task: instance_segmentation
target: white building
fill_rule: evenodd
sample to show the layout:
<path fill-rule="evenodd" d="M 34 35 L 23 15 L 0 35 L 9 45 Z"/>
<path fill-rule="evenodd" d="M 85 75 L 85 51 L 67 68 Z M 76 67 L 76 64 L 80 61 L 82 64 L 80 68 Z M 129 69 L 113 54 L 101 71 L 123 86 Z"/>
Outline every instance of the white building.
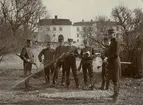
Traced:
<path fill-rule="evenodd" d="M 63 35 L 65 41 L 69 38 L 71 38 L 71 32 L 72 22 L 68 19 L 58 19 L 58 18 L 56 15 L 54 19 L 43 19 L 39 21 L 38 32 L 38 40 L 36 41 L 41 42 L 45 42 L 49 41 L 49 40 L 53 42 L 57 42 L 58 41 L 58 37 L 59 35 Z"/>
<path fill-rule="evenodd" d="M 100 23 L 96 21 L 86 21 L 82 20 L 81 22 L 75 22 L 72 26 L 72 22 L 68 19 L 59 19 L 56 15 L 54 19 L 43 19 L 39 21 L 38 32 L 38 36 L 37 41 L 40 42 L 48 42 L 46 41 L 58 42 L 58 37 L 59 35 L 63 35 L 65 43 L 68 39 L 68 38 L 72 38 L 75 43 L 76 47 L 81 46 L 83 45 L 83 40 L 88 37 L 85 36 L 87 36 L 86 34 L 94 35 L 95 38 L 97 36 L 96 31 L 98 31 L 97 27 L 98 23 L 99 25 Z M 107 25 L 107 30 L 105 30 L 103 33 L 103 34 L 108 32 L 107 31 L 108 29 L 112 29 L 111 28 L 115 30 L 120 37 L 121 35 L 120 36 L 121 32 L 121 29 L 119 25 L 118 26 L 116 22 L 108 21 L 109 24 Z M 92 31 L 93 29 L 94 31 L 94 32 Z"/>
<path fill-rule="evenodd" d="M 86 21 L 82 20 L 81 22 L 76 22 L 73 24 L 72 31 L 73 39 L 77 42 L 76 45 L 78 46 L 82 46 L 83 44 L 83 40 L 86 38 L 84 34 L 85 34 L 87 33 L 83 31 L 86 29 L 92 27 L 95 22 L 95 21 L 90 20 L 92 21 Z"/>

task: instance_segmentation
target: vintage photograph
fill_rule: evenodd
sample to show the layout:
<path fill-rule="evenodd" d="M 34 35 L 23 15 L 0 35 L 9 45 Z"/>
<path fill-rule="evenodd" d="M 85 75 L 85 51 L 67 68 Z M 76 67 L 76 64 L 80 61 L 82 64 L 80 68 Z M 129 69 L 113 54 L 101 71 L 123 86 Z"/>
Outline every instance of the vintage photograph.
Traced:
<path fill-rule="evenodd" d="M 143 0 L 0 0 L 0 105 L 143 105 Z"/>

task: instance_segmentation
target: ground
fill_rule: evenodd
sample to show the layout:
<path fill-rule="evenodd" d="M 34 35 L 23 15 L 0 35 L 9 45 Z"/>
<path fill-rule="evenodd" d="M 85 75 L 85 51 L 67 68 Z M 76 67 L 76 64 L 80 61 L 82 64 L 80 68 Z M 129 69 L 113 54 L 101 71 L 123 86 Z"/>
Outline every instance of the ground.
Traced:
<path fill-rule="evenodd" d="M 102 70 L 98 70 L 95 65 L 98 64 L 94 62 L 94 71 L 95 89 L 93 90 L 82 90 L 83 84 L 82 72 L 77 73 L 80 80 L 80 88 L 78 89 L 74 88 L 75 86 L 74 80 L 72 76 L 71 77 L 71 85 L 69 89 L 68 89 L 63 86 L 57 85 L 56 87 L 52 87 L 43 83 L 45 82 L 43 77 L 41 76 L 38 78 L 31 78 L 30 83 L 32 87 L 31 90 L 26 90 L 24 89 L 24 85 L 23 83 L 12 89 L 13 86 L 24 78 L 23 76 L 22 63 L 20 60 L 15 60 L 15 58 L 13 58 L 14 54 L 8 55 L 7 55 L 1 63 L 0 66 L 0 105 L 113 105 L 142 105 L 143 101 L 143 79 L 134 79 L 122 77 L 121 81 L 120 90 L 120 94 L 116 102 L 114 102 L 110 96 L 111 96 L 113 92 L 112 85 L 109 91 L 102 91 L 99 89 L 101 82 L 101 78 L 100 71 Z M 59 79 L 58 83 L 61 83 L 60 82 L 61 78 L 61 74 L 59 74 Z M 8 59 L 10 58 L 11 60 Z"/>

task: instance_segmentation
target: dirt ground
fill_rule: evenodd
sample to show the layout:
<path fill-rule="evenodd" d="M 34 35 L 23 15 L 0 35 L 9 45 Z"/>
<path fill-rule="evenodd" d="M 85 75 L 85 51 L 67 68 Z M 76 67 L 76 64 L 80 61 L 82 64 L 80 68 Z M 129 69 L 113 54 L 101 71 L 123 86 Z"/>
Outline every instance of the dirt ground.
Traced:
<path fill-rule="evenodd" d="M 6 69 L 1 67 L 0 72 L 0 105 L 142 105 L 143 101 L 143 79 L 136 79 L 126 78 L 122 77 L 121 81 L 120 90 L 120 94 L 116 102 L 114 102 L 110 96 L 112 95 L 113 91 L 112 84 L 110 90 L 106 91 L 101 91 L 99 88 L 101 83 L 101 79 L 100 70 L 97 70 L 94 66 L 95 71 L 94 73 L 94 77 L 95 89 L 93 90 L 83 90 L 83 77 L 82 72 L 78 73 L 78 75 L 80 82 L 80 88 L 78 89 L 75 88 L 75 83 L 73 78 L 71 74 L 71 85 L 69 89 L 65 88 L 64 86 L 60 86 L 61 74 L 59 74 L 59 79 L 57 86 L 53 87 L 50 85 L 45 84 L 44 78 L 41 76 L 37 78 L 31 78 L 30 82 L 31 86 L 32 86 L 30 90 L 25 90 L 24 87 L 24 82 L 13 89 L 12 90 L 12 86 L 13 86 L 17 83 L 24 78 L 23 75 L 23 71 L 20 67 L 19 64 L 13 64 L 16 66 L 11 69 L 7 67 L 12 65 L 7 64 L 7 65 Z"/>

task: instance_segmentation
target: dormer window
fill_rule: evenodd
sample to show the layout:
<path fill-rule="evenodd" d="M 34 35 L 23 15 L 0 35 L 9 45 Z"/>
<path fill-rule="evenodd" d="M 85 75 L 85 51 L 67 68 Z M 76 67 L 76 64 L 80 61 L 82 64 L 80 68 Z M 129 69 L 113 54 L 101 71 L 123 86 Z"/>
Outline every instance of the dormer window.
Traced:
<path fill-rule="evenodd" d="M 56 27 L 53 27 L 53 31 L 56 31 Z"/>
<path fill-rule="evenodd" d="M 50 31 L 50 27 L 47 27 L 47 31 Z"/>
<path fill-rule="evenodd" d="M 77 31 L 80 31 L 79 27 L 77 27 Z"/>

